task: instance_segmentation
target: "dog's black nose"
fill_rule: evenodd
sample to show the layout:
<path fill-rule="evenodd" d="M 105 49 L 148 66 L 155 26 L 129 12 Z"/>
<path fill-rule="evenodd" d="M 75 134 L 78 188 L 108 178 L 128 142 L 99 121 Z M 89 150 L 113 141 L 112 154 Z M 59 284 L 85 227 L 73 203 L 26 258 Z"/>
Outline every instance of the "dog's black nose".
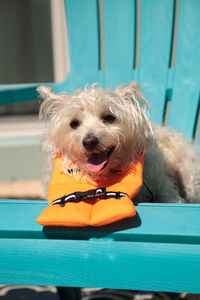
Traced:
<path fill-rule="evenodd" d="M 85 149 L 90 151 L 94 150 L 99 143 L 99 142 L 98 138 L 92 135 L 90 135 L 86 136 L 83 140 L 82 143 Z"/>

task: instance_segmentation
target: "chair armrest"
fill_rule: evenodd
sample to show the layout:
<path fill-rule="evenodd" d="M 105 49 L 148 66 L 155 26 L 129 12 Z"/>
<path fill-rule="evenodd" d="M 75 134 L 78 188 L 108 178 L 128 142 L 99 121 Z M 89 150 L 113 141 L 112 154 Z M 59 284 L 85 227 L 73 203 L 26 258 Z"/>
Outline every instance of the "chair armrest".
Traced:
<path fill-rule="evenodd" d="M 28 101 L 29 100 L 33 100 L 38 98 L 38 95 L 36 89 L 37 88 L 39 84 L 18 84 L 14 85 L 0 85 L 0 105 L 3 104 L 7 104 L 11 103 Z"/>

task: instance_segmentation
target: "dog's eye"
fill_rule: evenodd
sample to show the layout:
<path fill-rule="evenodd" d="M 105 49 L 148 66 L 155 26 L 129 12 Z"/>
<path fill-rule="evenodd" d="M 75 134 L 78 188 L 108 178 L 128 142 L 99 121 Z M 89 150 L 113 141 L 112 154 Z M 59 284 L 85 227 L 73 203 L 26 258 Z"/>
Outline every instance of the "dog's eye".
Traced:
<path fill-rule="evenodd" d="M 80 121 L 79 121 L 75 119 L 76 120 L 72 120 L 70 123 L 70 125 L 72 129 L 77 129 L 75 128 L 79 127 L 80 123 Z"/>
<path fill-rule="evenodd" d="M 103 117 L 104 122 L 108 123 L 112 123 L 117 119 L 112 115 L 109 114 L 104 116 Z"/>

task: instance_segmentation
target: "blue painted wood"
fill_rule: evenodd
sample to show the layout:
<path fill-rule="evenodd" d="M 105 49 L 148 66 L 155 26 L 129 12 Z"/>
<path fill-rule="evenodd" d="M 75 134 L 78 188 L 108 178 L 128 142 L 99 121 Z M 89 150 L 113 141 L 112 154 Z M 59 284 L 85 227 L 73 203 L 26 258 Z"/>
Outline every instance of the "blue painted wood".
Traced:
<path fill-rule="evenodd" d="M 65 1 L 67 18 L 68 29 L 70 60 L 70 74 L 67 82 L 67 86 L 71 89 L 83 87 L 87 83 L 92 83 L 98 81 L 99 77 L 99 37 L 97 1 L 86 0 L 86 1 L 77 0 L 73 1 Z"/>
<path fill-rule="evenodd" d="M 200 17 L 199 19 L 200 4 L 200 0 L 180 0 L 180 12 L 178 28 L 177 50 L 174 74 L 173 91 L 173 96 L 171 106 L 171 111 L 169 119 L 169 125 L 175 129 L 183 132 L 187 137 L 192 137 L 194 128 L 194 124 L 198 105 L 200 84 L 199 78 L 200 70 Z"/>
<path fill-rule="evenodd" d="M 200 205 L 144 204 L 137 206 L 138 217 L 114 225 L 91 229 L 92 228 L 77 229 L 73 228 L 65 229 L 44 229 L 35 222 L 36 217 L 46 207 L 47 203 L 40 201 L 27 201 L 1 200 L 0 205 L 0 282 L 10 284 L 27 284 L 42 285 L 103 287 L 112 288 L 186 292 L 200 293 L 200 221 L 198 217 L 200 212 Z"/>
<path fill-rule="evenodd" d="M 34 84 L 35 85 L 30 84 L 32 85 L 5 85 L 1 86 L 0 84 L 0 104 L 6 104 L 18 102 L 23 102 L 29 100 L 33 100 L 38 98 L 38 93 L 37 95 L 36 89 L 38 85 Z"/>
<path fill-rule="evenodd" d="M 138 81 L 145 89 L 149 103 L 151 107 L 151 118 L 155 123 L 161 124 L 162 120 L 165 101 L 166 88 L 171 45 L 171 39 L 173 19 L 173 0 L 161 1 L 163 0 L 151 0 L 153 1 L 143 0 L 141 3 L 141 40 L 140 67 L 138 73 Z"/>
<path fill-rule="evenodd" d="M 105 45 L 105 80 L 106 86 L 115 87 L 118 85 L 123 84 L 129 82 L 134 79 L 134 70 L 133 72 L 134 65 L 135 47 L 134 49 L 135 31 L 135 1 L 129 0 L 125 1 L 121 0 L 107 0 L 103 2 L 104 14 Z"/>
<path fill-rule="evenodd" d="M 160 242 L 173 242 L 176 238 L 178 242 L 189 242 L 197 239 L 198 243 L 200 242 L 200 220 L 198 217 L 200 213 L 200 205 L 196 204 L 191 205 L 162 204 L 141 204 L 137 206 L 138 216 L 123 223 L 103 227 L 100 231 L 94 228 L 92 230 L 76 230 L 72 228 L 63 232 L 54 231 L 52 234 L 58 234 L 58 237 L 62 238 L 89 239 L 93 237 L 103 237 L 105 236 L 118 241 L 138 240 L 142 241 L 144 239 L 149 242 L 155 241 Z M 10 237 L 15 238 L 46 238 L 45 234 L 40 225 L 35 222 L 36 218 L 47 205 L 47 201 L 4 200 L 0 200 L 0 238 Z"/>
<path fill-rule="evenodd" d="M 131 289 L 165 291 L 188 292 L 199 293 L 200 263 L 199 257 L 200 251 L 200 246 L 191 244 L 187 245 L 178 244 L 156 243 L 132 243 L 128 242 L 94 241 L 56 240 L 2 239 L 0 257 L 1 264 L 0 283 L 15 284 L 48 285 L 82 287 L 86 286 L 125 289 Z"/>

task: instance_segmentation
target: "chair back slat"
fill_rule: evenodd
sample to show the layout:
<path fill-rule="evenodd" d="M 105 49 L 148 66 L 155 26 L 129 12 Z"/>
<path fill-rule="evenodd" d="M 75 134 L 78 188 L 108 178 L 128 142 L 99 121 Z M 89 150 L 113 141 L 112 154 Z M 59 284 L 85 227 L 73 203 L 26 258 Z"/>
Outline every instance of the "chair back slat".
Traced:
<path fill-rule="evenodd" d="M 82 87 L 85 83 L 89 83 L 93 82 L 98 81 L 99 61 L 99 39 L 98 16 L 98 10 L 97 1 L 83 0 L 77 0 L 69 1 L 65 0 L 66 10 L 68 29 L 69 49 L 70 55 L 70 73 L 66 83 L 64 81 L 64 84 L 68 90 Z"/>
<path fill-rule="evenodd" d="M 173 10 L 174 8 L 173 1 L 169 0 L 165 1 L 159 0 L 154 0 L 150 1 L 141 1 L 141 42 L 140 65 L 138 73 L 138 82 L 140 83 L 147 93 L 147 97 L 151 107 L 151 120 L 161 125 L 163 119 L 163 114 L 165 103 L 169 61 L 170 59 L 171 43 L 173 27 Z"/>
<path fill-rule="evenodd" d="M 169 126 L 177 130 L 181 131 L 187 136 L 191 138 L 195 135 L 195 128 L 199 99 L 200 82 L 199 78 L 200 72 L 200 19 L 199 15 L 200 9 L 200 0 L 180 0 L 180 7 L 178 27 L 177 49 L 176 54 L 174 72 L 172 86 L 173 89 L 171 107 L 169 118 Z"/>
<path fill-rule="evenodd" d="M 97 67 L 99 63 L 98 48 L 98 22 L 97 5 L 96 1 L 84 0 L 75 0 L 71 1 L 66 1 L 66 5 L 68 21 L 69 38 L 70 52 L 70 64 L 72 68 L 72 71 L 76 70 L 78 71 L 84 68 L 89 70 Z"/>
<path fill-rule="evenodd" d="M 135 8 L 134 1 L 130 0 L 125 1 L 121 0 L 112 0 L 110 1 L 104 1 L 103 4 L 104 13 L 105 49 L 105 86 L 110 87 L 108 86 L 114 87 L 120 84 L 128 82 L 133 79 L 134 60 L 135 52 L 134 46 L 135 32 Z"/>

